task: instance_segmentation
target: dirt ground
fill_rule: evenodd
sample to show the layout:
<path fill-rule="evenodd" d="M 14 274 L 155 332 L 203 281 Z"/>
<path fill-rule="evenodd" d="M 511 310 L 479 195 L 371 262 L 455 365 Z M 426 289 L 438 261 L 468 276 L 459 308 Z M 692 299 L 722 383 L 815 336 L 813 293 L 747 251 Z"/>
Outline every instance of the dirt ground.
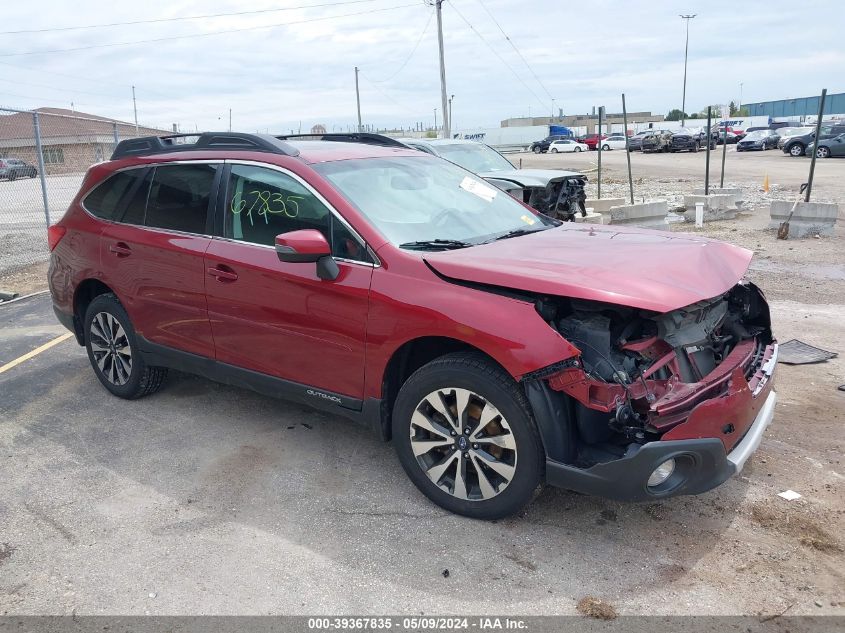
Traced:
<path fill-rule="evenodd" d="M 742 474 L 707 494 L 644 505 L 624 504 L 546 488 L 520 517 L 483 524 L 444 513 L 420 496 L 402 474 L 389 446 L 337 418 L 177 373 L 159 395 L 127 404 L 105 395 L 88 368 L 84 352 L 69 340 L 0 377 L 0 449 L 5 457 L 0 463 L 0 613 L 415 613 L 576 614 L 596 609 L 620 615 L 647 614 L 845 615 L 845 392 L 836 389 L 845 381 L 845 223 L 841 219 L 833 237 L 778 241 L 769 229 L 767 198 L 794 196 L 808 163 L 772 152 L 748 156 L 728 153 L 731 183 L 743 188 L 751 204 L 735 221 L 707 223 L 701 232 L 755 251 L 748 277 L 763 288 L 771 302 L 775 333 L 781 342 L 795 338 L 840 354 L 823 364 L 778 367 L 776 387 L 779 397 L 775 419 Z M 680 195 L 697 186 L 704 155 L 634 155 L 635 175 L 643 193 Z M 0 351 L 14 339 L 18 355 L 61 333 L 45 296 L 0 308 Z M 845 161 L 821 161 L 815 190 L 820 198 L 845 202 Z M 590 170 L 596 155 L 511 157 L 523 165 Z M 606 196 L 627 187 L 623 151 L 604 155 Z M 33 269 L 16 282 L 24 293 L 44 287 L 43 269 Z M 764 171 L 778 188 L 761 193 Z M 792 502 L 777 496 L 788 489 L 803 495 Z M 696 230 L 686 223 L 671 230 Z"/>

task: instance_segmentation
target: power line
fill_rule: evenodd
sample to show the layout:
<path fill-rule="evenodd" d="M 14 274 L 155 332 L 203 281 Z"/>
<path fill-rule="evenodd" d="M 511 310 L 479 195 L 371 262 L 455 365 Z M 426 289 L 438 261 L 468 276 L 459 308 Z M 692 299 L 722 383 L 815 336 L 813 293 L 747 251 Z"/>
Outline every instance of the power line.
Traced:
<path fill-rule="evenodd" d="M 385 79 L 379 80 L 367 80 L 373 83 L 383 83 L 391 80 L 401 72 L 414 55 L 423 39 L 429 27 L 435 12 L 432 10 L 422 32 L 421 33 L 409 55 L 407 57 L 395 72 Z"/>
<path fill-rule="evenodd" d="M 504 37 L 508 42 L 540 85 L 551 100 L 555 100 L 554 99 L 539 77 L 508 35 L 503 29 L 500 24 L 487 7 L 482 0 L 476 0 L 496 25 Z"/>
<path fill-rule="evenodd" d="M 378 0 L 343 0 L 339 1 L 317 4 L 278 8 L 200 15 L 166 18 L 151 19 L 109 23 L 38 29 L 31 29 L 4 31 L 0 31 L 0 35 L 27 34 L 91 29 L 144 24 L 162 23 L 222 17 L 228 17 L 259 14 L 304 9 L 373 2 Z"/>
<path fill-rule="evenodd" d="M 492 46 L 481 34 L 463 15 L 457 8 L 454 3 L 451 3 L 451 7 L 455 12 L 467 25 L 511 72 L 526 89 L 526 90 L 532 94 L 539 104 L 546 108 L 546 105 L 540 97 L 525 82 L 522 78 L 512 67 Z"/>
<path fill-rule="evenodd" d="M 337 15 L 326 16 L 274 24 L 223 30 L 214 32 L 165 37 L 134 41 L 92 45 L 61 49 L 53 49 L 37 51 L 30 51 L 0 54 L 0 57 L 14 57 L 28 55 L 34 55 L 71 52 L 103 48 L 109 48 L 132 45 L 189 39 L 210 37 L 218 35 L 275 28 L 356 16 L 397 10 L 419 5 L 415 3 Z"/>

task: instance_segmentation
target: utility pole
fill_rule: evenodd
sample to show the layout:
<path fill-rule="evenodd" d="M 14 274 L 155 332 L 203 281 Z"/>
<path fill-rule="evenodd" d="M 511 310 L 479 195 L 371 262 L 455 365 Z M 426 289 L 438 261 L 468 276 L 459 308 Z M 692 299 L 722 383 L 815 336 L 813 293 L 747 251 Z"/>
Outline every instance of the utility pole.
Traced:
<path fill-rule="evenodd" d="M 683 87 L 682 106 L 682 127 L 684 127 L 685 119 L 685 99 L 687 76 L 688 45 L 689 35 L 689 21 L 694 18 L 697 14 L 691 14 L 689 15 L 680 15 L 681 18 L 686 20 L 686 35 L 685 50 L 684 73 Z"/>
<path fill-rule="evenodd" d="M 743 82 L 740 82 L 740 95 L 738 109 L 742 109 L 743 89 Z"/>
<path fill-rule="evenodd" d="M 232 130 L 232 110 L 230 107 L 229 112 L 229 126 L 228 131 L 231 132 Z"/>
<path fill-rule="evenodd" d="M 441 91 L 441 102 L 443 118 L 443 138 L 451 138 L 449 113 L 447 107 L 447 98 L 444 51 L 442 20 L 442 4 L 443 0 L 434 0 L 436 9 L 438 32 L 439 58 Z"/>
<path fill-rule="evenodd" d="M 449 96 L 448 105 L 448 117 L 450 128 L 450 133 L 453 126 L 452 107 L 452 102 L 455 95 L 453 94 Z"/>
<path fill-rule="evenodd" d="M 133 84 L 132 88 L 133 108 L 134 112 L 135 132 L 137 137 L 139 131 L 138 124 L 137 109 L 135 91 L 135 87 Z"/>
<path fill-rule="evenodd" d="M 437 122 L 437 108 L 434 108 L 434 129 L 436 135 L 438 129 Z"/>
<path fill-rule="evenodd" d="M 356 96 L 357 110 L 358 126 L 357 130 L 360 134 L 362 131 L 362 127 L 361 112 L 360 103 L 359 82 L 358 77 L 359 69 L 356 65 L 355 70 L 355 84 Z"/>

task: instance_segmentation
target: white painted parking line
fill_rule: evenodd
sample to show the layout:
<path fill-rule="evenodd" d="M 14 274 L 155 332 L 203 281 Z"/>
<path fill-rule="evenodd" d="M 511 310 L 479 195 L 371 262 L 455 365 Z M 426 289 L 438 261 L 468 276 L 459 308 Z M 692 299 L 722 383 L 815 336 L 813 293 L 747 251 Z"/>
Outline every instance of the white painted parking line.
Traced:
<path fill-rule="evenodd" d="M 30 359 L 64 341 L 73 336 L 73 332 L 68 332 L 56 338 L 19 357 L 0 367 L 0 374 L 1 374 L 17 366 Z"/>

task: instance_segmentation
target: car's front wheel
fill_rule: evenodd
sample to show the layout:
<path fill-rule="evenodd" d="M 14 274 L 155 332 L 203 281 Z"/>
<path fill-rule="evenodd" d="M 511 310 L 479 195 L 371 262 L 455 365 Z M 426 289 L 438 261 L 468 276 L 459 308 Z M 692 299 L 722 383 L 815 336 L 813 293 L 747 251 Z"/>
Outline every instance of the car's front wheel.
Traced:
<path fill-rule="evenodd" d="M 147 366 L 139 354 L 137 340 L 129 316 L 114 294 L 108 293 L 96 297 L 87 308 L 84 319 L 85 344 L 91 365 L 97 377 L 106 389 L 114 395 L 127 399 L 135 399 L 151 394 L 160 388 L 167 374 L 167 368 Z"/>
<path fill-rule="evenodd" d="M 610 149 L 609 145 L 606 144 L 602 146 L 602 150 L 605 151 L 609 151 Z"/>
<path fill-rule="evenodd" d="M 830 156 L 830 152 L 829 148 L 823 146 L 817 148 L 816 153 L 817 158 L 829 158 Z"/>
<path fill-rule="evenodd" d="M 574 150 L 576 152 L 580 152 L 582 151 L 581 147 L 577 147 L 577 145 Z"/>
<path fill-rule="evenodd" d="M 549 151 L 554 154 L 558 153 L 558 149 L 557 148 L 553 148 Z"/>
<path fill-rule="evenodd" d="M 531 499 L 543 476 L 544 456 L 541 443 L 527 400 L 515 381 L 493 362 L 476 353 L 455 353 L 438 358 L 416 371 L 403 386 L 397 398 L 393 413 L 393 438 L 400 462 L 413 483 L 433 502 L 452 512 L 479 519 L 495 519 L 516 513 Z"/>
<path fill-rule="evenodd" d="M 541 152 L 542 150 L 540 146 L 536 146 L 531 150 L 536 154 L 542 153 Z"/>

